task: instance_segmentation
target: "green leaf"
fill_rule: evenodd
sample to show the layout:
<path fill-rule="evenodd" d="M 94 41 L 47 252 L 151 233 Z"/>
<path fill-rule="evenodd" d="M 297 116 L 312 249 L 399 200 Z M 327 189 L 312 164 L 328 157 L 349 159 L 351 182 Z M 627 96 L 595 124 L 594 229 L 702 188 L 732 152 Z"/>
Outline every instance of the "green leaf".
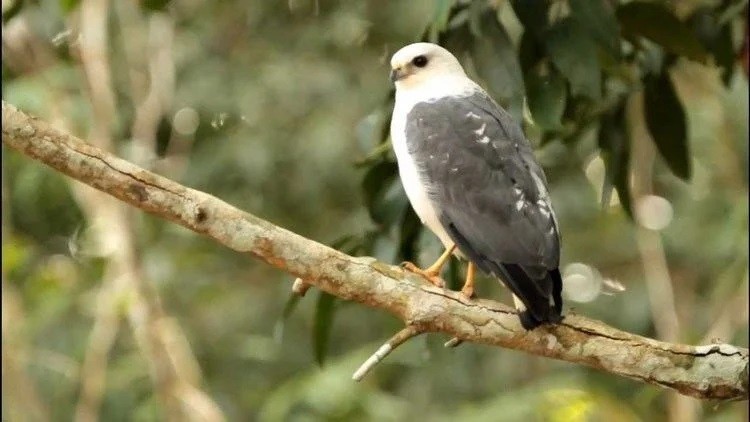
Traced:
<path fill-rule="evenodd" d="M 672 172 L 683 180 L 690 179 L 691 173 L 685 112 L 678 98 L 666 68 L 659 76 L 648 76 L 645 81 L 644 104 L 645 121 L 660 154 L 665 160 Z"/>
<path fill-rule="evenodd" d="M 511 4 L 517 17 L 524 27 L 525 31 L 540 40 L 544 40 L 544 34 L 548 25 L 548 15 L 550 2 L 546 0 L 511 0 Z"/>
<path fill-rule="evenodd" d="M 615 57 L 620 57 L 620 51 L 619 26 L 612 7 L 608 1 L 604 0 L 568 0 L 572 14 L 572 18 L 578 22 L 609 54 Z"/>
<path fill-rule="evenodd" d="M 313 327 L 313 346 L 316 362 L 322 366 L 325 360 L 333 321 L 336 298 L 330 294 L 320 291 L 316 305 Z"/>
<path fill-rule="evenodd" d="M 390 142 L 389 144 L 390 127 L 392 116 L 393 105 L 395 100 L 395 88 L 391 87 L 388 94 L 377 112 L 383 117 L 378 128 L 376 141 L 377 145 L 369 152 L 365 158 L 355 162 L 355 167 L 367 167 L 373 164 L 387 159 L 388 152 L 390 151 Z"/>
<path fill-rule="evenodd" d="M 357 248 L 359 244 L 359 240 L 356 236 L 352 235 L 345 235 L 330 243 L 331 248 L 339 250 L 349 254 L 353 250 Z"/>
<path fill-rule="evenodd" d="M 722 68 L 721 77 L 725 86 L 729 86 L 731 81 L 735 66 L 735 59 L 736 55 L 732 35 L 732 28 L 730 24 L 728 24 L 721 27 L 717 35 L 712 42 L 711 49 L 717 64 Z"/>
<path fill-rule="evenodd" d="M 429 38 L 431 42 L 435 42 L 438 38 L 440 33 L 442 33 L 447 27 L 451 14 L 455 0 L 435 0 L 435 7 L 432 21 L 429 32 Z"/>
<path fill-rule="evenodd" d="M 440 35 L 438 43 L 443 46 L 456 56 L 460 60 L 464 60 L 466 52 L 470 51 L 474 42 L 474 38 L 469 28 L 468 21 L 447 30 Z"/>
<path fill-rule="evenodd" d="M 363 179 L 362 186 L 364 197 L 364 201 L 372 220 L 379 224 L 386 224 L 389 219 L 387 214 L 389 209 L 392 208 L 392 204 L 388 203 L 386 196 L 388 190 L 395 181 L 397 174 L 397 164 L 389 160 L 383 160 L 378 162 L 369 168 Z"/>
<path fill-rule="evenodd" d="M 383 142 L 387 141 L 390 135 L 390 128 L 392 116 L 392 111 L 395 100 L 395 88 L 391 87 L 388 95 L 384 102 L 383 107 L 386 117 L 383 121 L 380 132 L 380 138 Z"/>
<path fill-rule="evenodd" d="M 545 38 L 544 33 L 548 27 L 548 16 L 549 2 L 545 1 L 529 0 L 513 0 L 511 3 L 515 14 L 524 27 L 519 48 L 519 60 L 524 74 L 537 65 L 540 61 L 546 57 L 543 44 Z"/>
<path fill-rule="evenodd" d="M 283 309 L 282 314 L 282 321 L 285 321 L 292 314 L 296 307 L 301 297 L 300 295 L 292 293 L 289 297 Z"/>
<path fill-rule="evenodd" d="M 616 14 L 625 35 L 630 36 L 640 36 L 650 40 L 660 45 L 666 50 L 673 53 L 696 61 L 705 62 L 707 55 L 705 50 L 698 40 L 693 32 L 674 15 L 661 3 L 636 1 L 618 7 Z"/>
<path fill-rule="evenodd" d="M 416 245 L 423 226 L 419 218 L 410 206 L 405 207 L 400 229 L 400 234 L 398 256 L 397 260 L 404 261 L 414 261 L 417 254 L 417 249 Z"/>
<path fill-rule="evenodd" d="M 630 149 L 625 122 L 625 100 L 611 113 L 604 115 L 601 121 L 598 137 L 600 152 L 605 164 L 605 178 L 602 193 L 601 204 L 604 209 L 610 202 L 611 194 L 613 187 L 617 191 L 621 206 L 631 220 L 633 219 L 630 188 L 628 181 L 628 177 L 630 158 Z"/>
<path fill-rule="evenodd" d="M 528 32 L 524 32 L 521 38 L 519 49 L 519 59 L 524 75 L 540 63 L 545 57 L 545 53 L 543 45 L 532 35 Z"/>
<path fill-rule="evenodd" d="M 722 70 L 722 79 L 725 85 L 729 85 L 735 66 L 736 54 L 732 34 L 731 24 L 721 24 L 715 11 L 704 7 L 693 14 L 688 22 L 701 43 L 713 57 L 716 63 Z"/>
<path fill-rule="evenodd" d="M 560 21 L 550 28 L 546 36 L 546 47 L 553 64 L 563 74 L 570 84 L 570 91 L 572 96 L 583 96 L 592 99 L 599 99 L 601 95 L 601 67 L 597 57 L 597 48 L 593 41 L 569 17 Z"/>
<path fill-rule="evenodd" d="M 565 109 L 566 101 L 566 90 L 565 81 L 562 76 L 553 68 L 549 67 L 545 69 L 542 67 L 538 67 L 527 74 L 526 81 L 526 89 L 529 109 L 535 123 L 544 130 L 559 130 L 561 127 L 561 119 Z"/>
<path fill-rule="evenodd" d="M 274 330 L 274 337 L 277 342 L 281 343 L 283 336 L 284 331 L 286 327 L 286 323 L 288 319 L 296 308 L 301 298 L 302 297 L 298 295 L 293 293 L 289 295 L 289 296 L 284 306 L 281 317 L 275 325 Z"/>
<path fill-rule="evenodd" d="M 456 4 L 455 0 L 437 0 L 433 19 L 428 25 L 420 38 L 420 42 L 431 42 L 445 46 L 444 37 L 455 28 L 465 23 L 460 19 L 461 14 L 471 5 L 463 3 Z"/>
<path fill-rule="evenodd" d="M 722 0 L 718 10 L 717 11 L 717 21 L 719 25 L 724 25 L 731 22 L 735 18 L 739 16 L 746 16 L 747 14 L 748 0 Z"/>
<path fill-rule="evenodd" d="M 2 14 L 2 19 L 3 25 L 9 21 L 20 12 L 23 8 L 24 4 L 24 0 L 15 0 L 12 5 L 5 10 Z"/>
<path fill-rule="evenodd" d="M 487 9 L 479 15 L 479 33 L 472 47 L 471 53 L 478 76 L 485 82 L 488 90 L 496 101 L 507 108 L 509 113 L 520 121 L 522 116 L 524 89 L 523 76 L 516 52 L 506 32 L 498 20 L 494 9 Z"/>

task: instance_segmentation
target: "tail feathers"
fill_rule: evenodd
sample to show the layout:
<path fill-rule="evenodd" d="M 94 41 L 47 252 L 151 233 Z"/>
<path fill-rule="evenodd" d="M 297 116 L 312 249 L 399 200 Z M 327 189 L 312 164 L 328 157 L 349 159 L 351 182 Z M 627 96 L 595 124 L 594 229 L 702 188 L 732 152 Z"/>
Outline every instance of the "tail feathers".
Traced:
<path fill-rule="evenodd" d="M 455 225 L 443 215 L 441 221 L 451 237 L 456 243 L 460 251 L 464 254 L 484 272 L 501 278 L 504 283 L 523 303 L 526 309 L 519 314 L 522 326 L 528 331 L 544 323 L 556 323 L 561 321 L 562 301 L 561 295 L 562 287 L 561 276 L 558 269 L 548 270 L 540 280 L 536 277 L 532 279 L 520 265 L 500 263 L 493 261 L 472 247 L 471 243 L 459 232 Z M 553 305 L 549 304 L 552 298 Z"/>
<path fill-rule="evenodd" d="M 559 323 L 562 319 L 562 299 L 561 295 L 562 287 L 562 280 L 558 269 L 548 271 L 542 279 L 537 280 L 531 279 L 521 267 L 511 264 L 502 264 L 496 266 L 500 275 L 514 294 L 524 305 L 520 310 L 519 316 L 522 326 L 527 330 L 531 330 L 542 324 L 549 323 Z"/>
<path fill-rule="evenodd" d="M 563 302 L 561 292 L 562 294 L 562 281 L 561 274 L 557 268 L 548 272 L 548 277 L 552 277 L 553 285 L 552 296 L 554 307 L 554 311 L 559 319 L 557 322 L 562 319 L 562 306 Z"/>

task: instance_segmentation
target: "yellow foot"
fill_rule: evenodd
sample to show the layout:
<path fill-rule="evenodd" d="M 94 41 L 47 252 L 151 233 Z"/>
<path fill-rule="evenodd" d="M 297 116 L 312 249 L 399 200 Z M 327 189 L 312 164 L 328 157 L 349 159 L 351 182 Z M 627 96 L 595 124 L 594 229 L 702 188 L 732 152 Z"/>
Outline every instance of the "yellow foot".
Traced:
<path fill-rule="evenodd" d="M 460 293 L 467 299 L 471 299 L 475 297 L 475 293 L 473 287 L 474 286 L 465 286 L 461 289 Z"/>
<path fill-rule="evenodd" d="M 461 294 L 468 299 L 472 299 L 474 296 L 474 283 L 475 273 L 476 269 L 474 264 L 470 261 L 467 267 L 467 272 L 465 281 L 464 285 L 461 290 Z"/>
<path fill-rule="evenodd" d="M 438 274 L 438 272 L 427 269 L 425 270 L 420 268 L 416 265 L 410 262 L 403 262 L 401 265 L 402 268 L 409 271 L 420 275 L 432 284 L 440 288 L 445 288 L 445 282 Z"/>

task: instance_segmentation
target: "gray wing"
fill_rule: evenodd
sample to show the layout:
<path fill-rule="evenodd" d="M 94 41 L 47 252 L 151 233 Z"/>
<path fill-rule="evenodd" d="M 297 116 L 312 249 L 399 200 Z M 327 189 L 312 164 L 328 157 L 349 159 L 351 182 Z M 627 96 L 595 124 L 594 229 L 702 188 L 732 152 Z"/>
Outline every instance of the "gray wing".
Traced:
<path fill-rule="evenodd" d="M 446 97 L 433 102 L 416 104 L 407 117 L 406 135 L 409 152 L 415 160 L 441 222 L 460 250 L 485 272 L 500 276 L 531 310 L 536 304 L 542 319 L 559 281 L 559 273 L 550 276 L 551 271 L 557 272 L 559 261 L 559 234 L 547 191 L 545 176 L 520 128 L 507 113 L 482 92 L 466 97 Z"/>

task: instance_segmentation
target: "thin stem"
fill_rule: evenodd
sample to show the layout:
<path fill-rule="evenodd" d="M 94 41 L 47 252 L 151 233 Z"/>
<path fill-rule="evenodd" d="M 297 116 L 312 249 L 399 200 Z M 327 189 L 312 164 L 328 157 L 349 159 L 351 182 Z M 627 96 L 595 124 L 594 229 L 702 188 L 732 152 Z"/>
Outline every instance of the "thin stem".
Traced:
<path fill-rule="evenodd" d="M 360 381 L 380 362 L 399 346 L 412 338 L 422 333 L 423 332 L 414 326 L 409 325 L 398 332 L 387 341 L 360 366 L 354 373 L 352 377 L 353 381 Z"/>

